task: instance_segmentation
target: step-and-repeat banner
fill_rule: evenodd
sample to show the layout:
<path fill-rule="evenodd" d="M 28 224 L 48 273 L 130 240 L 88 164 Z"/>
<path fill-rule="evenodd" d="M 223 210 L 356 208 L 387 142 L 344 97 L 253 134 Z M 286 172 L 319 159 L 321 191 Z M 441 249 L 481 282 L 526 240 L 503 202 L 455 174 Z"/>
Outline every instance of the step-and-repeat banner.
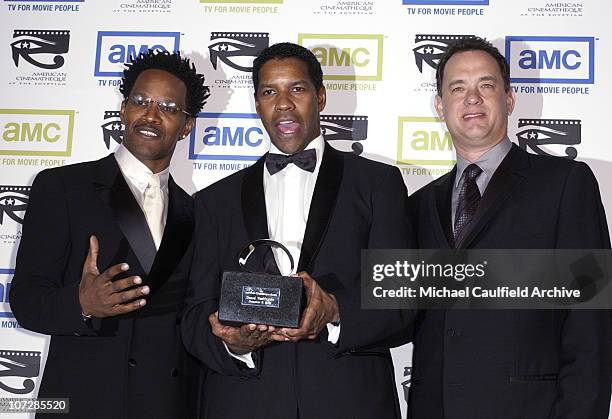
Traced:
<path fill-rule="evenodd" d="M 123 64 L 133 55 L 148 48 L 183 51 L 205 75 L 212 96 L 197 120 L 192 135 L 178 144 L 171 169 L 178 184 L 191 193 L 253 163 L 268 148 L 268 138 L 255 112 L 250 72 L 253 57 L 273 42 L 292 41 L 311 49 L 323 65 L 328 102 L 321 116 L 324 136 L 336 148 L 400 167 L 410 193 L 451 169 L 454 162 L 453 144 L 444 124 L 437 118 L 433 105 L 436 66 L 441 53 L 458 39 L 475 35 L 486 37 L 503 52 L 510 64 L 512 85 L 518 100 L 508 128 L 511 140 L 530 152 L 586 161 L 597 175 L 607 212 L 612 215 L 612 146 L 604 129 L 609 115 L 608 101 L 612 93 L 610 27 L 611 6 L 607 1 L 495 0 L 98 0 L 3 0 L 0 4 L 0 87 L 0 385 L 0 397 L 35 397 L 45 361 L 48 337 L 23 330 L 12 316 L 8 297 L 32 179 L 42 169 L 96 159 L 113 152 L 122 139 L 122 126 L 118 114 L 121 98 L 118 89 Z M 394 350 L 398 391 L 405 415 L 405 398 L 410 381 L 410 345 Z"/>

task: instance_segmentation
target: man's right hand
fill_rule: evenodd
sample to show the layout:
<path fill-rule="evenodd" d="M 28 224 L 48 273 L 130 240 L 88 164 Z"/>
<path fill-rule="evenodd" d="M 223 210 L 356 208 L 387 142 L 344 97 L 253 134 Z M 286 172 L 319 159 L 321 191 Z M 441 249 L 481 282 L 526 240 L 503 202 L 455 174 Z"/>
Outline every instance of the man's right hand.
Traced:
<path fill-rule="evenodd" d="M 236 355 L 242 355 L 256 350 L 260 347 L 265 345 L 271 341 L 271 334 L 276 329 L 272 326 L 251 324 L 246 324 L 239 327 L 226 326 L 220 323 L 218 317 L 218 313 L 216 312 L 211 314 L 208 318 L 213 334 L 223 340 L 231 352 Z"/>
<path fill-rule="evenodd" d="M 79 287 L 79 300 L 83 314 L 103 318 L 127 313 L 143 307 L 147 302 L 144 298 L 150 291 L 148 286 L 129 289 L 142 283 L 141 277 L 133 276 L 112 282 L 115 276 L 129 269 L 128 263 L 117 264 L 100 273 L 97 266 L 97 259 L 99 251 L 99 245 L 96 236 L 92 235 L 89 242 L 89 250 L 83 266 L 82 277 Z"/>

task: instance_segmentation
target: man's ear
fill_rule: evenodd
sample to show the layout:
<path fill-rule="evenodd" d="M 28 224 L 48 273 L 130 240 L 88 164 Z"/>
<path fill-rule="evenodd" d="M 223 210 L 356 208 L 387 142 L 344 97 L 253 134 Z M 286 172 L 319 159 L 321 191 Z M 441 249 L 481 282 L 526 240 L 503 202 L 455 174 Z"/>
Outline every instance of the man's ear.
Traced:
<path fill-rule="evenodd" d="M 515 105 L 516 99 L 516 97 L 514 92 L 512 88 L 510 88 L 506 95 L 506 102 L 508 115 L 509 117 L 512 113 Z"/>
<path fill-rule="evenodd" d="M 438 114 L 439 118 L 444 119 L 444 114 L 443 109 L 444 109 L 442 100 L 441 96 L 437 95 L 436 94 L 434 101 L 434 105 Z"/>
<path fill-rule="evenodd" d="M 183 139 L 187 137 L 193 128 L 195 120 L 195 118 L 190 116 L 186 119 L 185 125 L 182 131 L 182 134 L 180 139 Z"/>
<path fill-rule="evenodd" d="M 325 86 L 322 86 L 319 90 L 317 96 L 318 108 L 319 112 L 322 112 L 326 105 L 326 91 Z"/>
<path fill-rule="evenodd" d="M 121 103 L 120 111 L 119 114 L 121 122 L 125 125 L 125 115 L 126 99 L 124 99 Z"/>

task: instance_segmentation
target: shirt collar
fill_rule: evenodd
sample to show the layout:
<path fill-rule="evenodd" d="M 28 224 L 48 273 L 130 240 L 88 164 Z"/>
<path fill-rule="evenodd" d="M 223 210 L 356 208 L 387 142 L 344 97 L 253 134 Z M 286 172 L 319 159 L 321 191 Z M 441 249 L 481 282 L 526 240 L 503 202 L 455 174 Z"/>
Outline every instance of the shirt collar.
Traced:
<path fill-rule="evenodd" d="M 316 164 L 317 168 L 320 165 L 322 158 L 325 146 L 325 142 L 323 136 L 321 134 L 310 142 L 305 148 L 305 150 L 311 149 L 315 149 L 316 153 Z M 270 141 L 270 153 L 280 154 L 287 155 L 287 154 L 281 151 Z"/>
<path fill-rule="evenodd" d="M 146 165 L 139 160 L 121 143 L 115 152 L 114 156 L 123 175 L 143 194 L 148 185 L 150 177 L 153 173 Z M 161 190 L 167 191 L 169 175 L 169 167 L 157 173 L 160 179 Z"/>
<path fill-rule="evenodd" d="M 457 169 L 455 181 L 455 187 L 457 187 L 465 169 L 469 164 L 474 163 L 478 165 L 489 179 L 491 178 L 499 165 L 505 157 L 512 147 L 512 143 L 507 136 L 501 141 L 478 158 L 475 162 L 471 162 L 457 154 Z"/>

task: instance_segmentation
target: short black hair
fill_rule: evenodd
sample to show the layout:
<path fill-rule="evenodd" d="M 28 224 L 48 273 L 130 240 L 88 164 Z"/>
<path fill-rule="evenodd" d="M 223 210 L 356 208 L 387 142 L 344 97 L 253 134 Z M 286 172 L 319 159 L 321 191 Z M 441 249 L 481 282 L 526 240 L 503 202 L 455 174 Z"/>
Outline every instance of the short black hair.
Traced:
<path fill-rule="evenodd" d="M 150 49 L 146 52 L 141 53 L 129 63 L 127 63 L 123 73 L 122 81 L 119 90 L 123 94 L 124 100 L 128 98 L 135 83 L 139 75 L 144 71 L 151 69 L 157 69 L 166 71 L 172 74 L 181 80 L 186 85 L 186 107 L 185 111 L 194 117 L 200 112 L 210 94 L 209 88 L 204 85 L 204 75 L 197 73 L 194 64 L 187 58 L 182 58 L 179 52 L 171 52 Z"/>
<path fill-rule="evenodd" d="M 302 46 L 293 43 L 286 42 L 275 44 L 264 49 L 255 59 L 253 63 L 252 76 L 256 96 L 259 83 L 259 73 L 262 66 L 268 61 L 272 59 L 278 59 L 295 58 L 300 60 L 306 64 L 310 80 L 318 92 L 323 86 L 323 75 L 320 63 L 312 52 L 308 49 Z"/>
<path fill-rule="evenodd" d="M 498 64 L 504 83 L 504 89 L 507 93 L 510 89 L 510 71 L 508 63 L 498 49 L 489 42 L 483 38 L 475 36 L 461 39 L 454 43 L 451 43 L 439 61 L 436 72 L 437 93 L 441 98 L 442 94 L 444 70 L 449 59 L 455 54 L 468 51 L 482 51 L 490 55 Z"/>

